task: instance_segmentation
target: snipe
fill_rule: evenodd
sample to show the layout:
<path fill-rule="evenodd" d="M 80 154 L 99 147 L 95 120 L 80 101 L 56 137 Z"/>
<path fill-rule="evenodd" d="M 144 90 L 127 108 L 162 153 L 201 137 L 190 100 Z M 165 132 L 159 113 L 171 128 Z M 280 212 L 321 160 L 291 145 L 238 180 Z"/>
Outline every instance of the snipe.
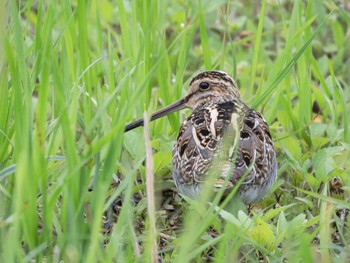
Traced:
<path fill-rule="evenodd" d="M 208 71 L 199 74 L 192 79 L 189 89 L 185 97 L 170 105 L 154 113 L 151 117 L 151 121 L 185 108 L 189 108 L 193 110 L 191 114 L 182 124 L 173 151 L 173 178 L 178 191 L 185 195 L 195 198 L 200 194 L 201 184 L 208 173 L 215 173 L 217 179 L 214 188 L 226 187 L 226 193 L 238 183 L 242 177 L 243 180 L 239 188 L 240 199 L 246 204 L 254 203 L 262 199 L 275 181 L 277 173 L 277 167 L 275 149 L 266 121 L 260 113 L 250 108 L 242 102 L 238 88 L 235 82 L 227 73 L 220 71 Z M 125 126 L 126 132 L 144 124 L 142 119 Z"/>

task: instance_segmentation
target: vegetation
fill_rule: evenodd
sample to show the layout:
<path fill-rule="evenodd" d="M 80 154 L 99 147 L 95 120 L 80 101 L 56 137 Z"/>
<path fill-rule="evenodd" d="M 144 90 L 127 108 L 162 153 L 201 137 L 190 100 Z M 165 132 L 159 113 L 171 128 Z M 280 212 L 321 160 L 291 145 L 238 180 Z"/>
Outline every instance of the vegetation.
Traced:
<path fill-rule="evenodd" d="M 6 1 L 1 2 L 0 93 L 0 262 L 78 262 L 200 262 L 204 261 L 223 262 L 350 262 L 349 200 L 350 194 L 350 143 L 349 120 L 350 98 L 350 7 L 348 1 L 285 1 L 210 1 L 159 1 L 155 0 L 109 1 Z M 184 94 L 192 77 L 201 70 L 219 69 L 230 73 L 237 80 L 243 99 L 247 104 L 263 113 L 270 126 L 278 154 L 278 179 L 267 196 L 249 212 L 221 210 L 216 198 L 211 204 L 186 199 L 177 194 L 171 178 L 171 152 L 181 121 L 188 112 L 176 113 L 128 133 L 122 133 L 126 124 L 178 99 Z"/>

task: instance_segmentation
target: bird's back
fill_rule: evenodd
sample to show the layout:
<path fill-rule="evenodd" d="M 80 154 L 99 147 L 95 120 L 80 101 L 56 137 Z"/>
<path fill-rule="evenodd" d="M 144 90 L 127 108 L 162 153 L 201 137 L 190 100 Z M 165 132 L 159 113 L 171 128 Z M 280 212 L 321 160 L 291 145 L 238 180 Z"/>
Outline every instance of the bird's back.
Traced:
<path fill-rule="evenodd" d="M 277 171 L 277 167 L 274 147 L 267 124 L 261 114 L 249 108 L 240 101 L 227 101 L 219 103 L 214 101 L 206 104 L 193 110 L 192 114 L 183 122 L 173 152 L 173 178 L 180 193 L 196 198 L 199 194 L 201 188 L 200 184 L 208 173 L 213 173 L 217 179 L 213 189 L 217 189 L 224 186 L 229 189 L 234 187 L 241 178 L 245 176 L 239 190 L 241 198 L 244 203 L 253 203 L 258 201 L 264 196 L 275 180 Z"/>

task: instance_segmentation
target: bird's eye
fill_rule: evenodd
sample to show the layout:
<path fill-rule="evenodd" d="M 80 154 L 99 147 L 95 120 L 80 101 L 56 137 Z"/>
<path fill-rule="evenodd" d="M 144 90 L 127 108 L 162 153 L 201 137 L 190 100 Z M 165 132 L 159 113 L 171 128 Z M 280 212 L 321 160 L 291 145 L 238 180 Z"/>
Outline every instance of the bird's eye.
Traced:
<path fill-rule="evenodd" d="M 199 87 L 203 90 L 205 90 L 209 88 L 209 83 L 207 82 L 201 82 L 199 85 Z"/>

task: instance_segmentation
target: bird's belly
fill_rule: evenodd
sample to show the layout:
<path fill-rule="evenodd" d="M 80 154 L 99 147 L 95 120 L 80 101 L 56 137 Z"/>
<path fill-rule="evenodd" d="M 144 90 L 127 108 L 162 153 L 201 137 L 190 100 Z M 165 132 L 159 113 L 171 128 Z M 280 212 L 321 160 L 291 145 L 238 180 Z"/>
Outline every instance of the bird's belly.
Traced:
<path fill-rule="evenodd" d="M 175 185 L 179 193 L 183 195 L 187 196 L 193 199 L 197 199 L 201 193 L 200 188 L 201 187 L 200 184 L 196 183 L 185 183 L 180 181 L 178 176 L 175 176 L 173 171 L 173 177 Z"/>

